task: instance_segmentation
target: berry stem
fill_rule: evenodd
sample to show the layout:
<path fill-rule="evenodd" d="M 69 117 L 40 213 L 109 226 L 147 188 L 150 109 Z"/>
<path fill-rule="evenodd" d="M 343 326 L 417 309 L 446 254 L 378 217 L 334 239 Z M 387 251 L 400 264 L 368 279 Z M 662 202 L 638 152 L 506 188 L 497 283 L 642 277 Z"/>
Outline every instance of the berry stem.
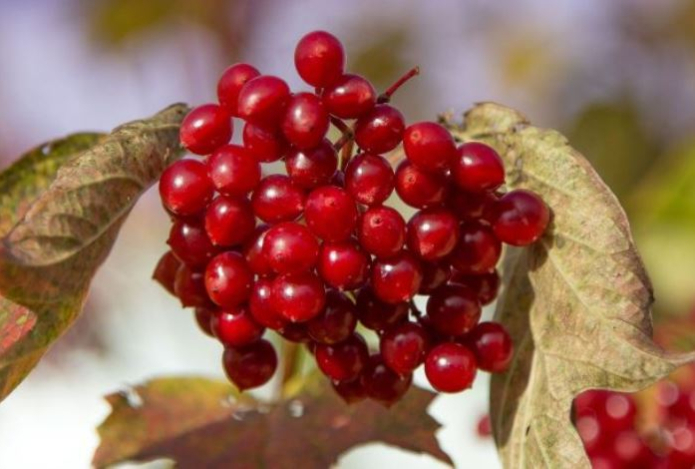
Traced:
<path fill-rule="evenodd" d="M 404 84 L 408 81 L 415 76 L 419 75 L 420 71 L 419 66 L 415 66 L 406 73 L 401 77 L 383 93 L 378 97 L 377 102 L 380 103 L 388 103 L 395 92 Z"/>

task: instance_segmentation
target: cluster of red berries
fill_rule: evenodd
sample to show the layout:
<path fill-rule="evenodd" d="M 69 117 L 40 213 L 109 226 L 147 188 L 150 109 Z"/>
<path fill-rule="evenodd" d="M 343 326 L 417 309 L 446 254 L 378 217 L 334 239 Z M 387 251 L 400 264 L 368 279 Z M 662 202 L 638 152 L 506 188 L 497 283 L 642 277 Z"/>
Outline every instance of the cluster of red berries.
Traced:
<path fill-rule="evenodd" d="M 160 178 L 161 200 L 174 220 L 168 241 L 171 251 L 161 260 L 155 276 L 188 306 L 195 307 L 200 326 L 225 344 L 223 363 L 229 379 L 243 390 L 267 383 L 278 365 L 272 345 L 261 337 L 269 327 L 288 340 L 303 343 L 311 350 L 321 371 L 331 379 L 337 392 L 350 403 L 366 396 L 388 404 L 400 399 L 410 385 L 413 370 L 423 363 L 431 386 L 443 392 L 457 392 L 470 387 L 477 369 L 495 372 L 503 370 L 511 359 L 512 345 L 507 333 L 499 323 L 479 322 L 482 307 L 496 299 L 499 281 L 496 269 L 503 242 L 521 247 L 535 241 L 544 233 L 550 213 L 540 197 L 528 191 L 499 192 L 505 176 L 502 160 L 493 149 L 478 142 L 457 145 L 446 128 L 431 121 L 406 126 L 401 111 L 388 104 L 390 96 L 418 70 L 413 69 L 380 96 L 366 78 L 344 72 L 345 54 L 341 42 L 329 33 L 318 31 L 305 35 L 296 46 L 295 63 L 300 77 L 316 91 L 292 93 L 282 78 L 262 74 L 249 64 L 234 64 L 223 73 L 218 85 L 219 104 L 207 104 L 193 109 L 181 124 L 180 139 L 189 151 L 206 159 L 183 159 L 170 166 Z M 404 203 L 419 210 L 407 223 L 398 210 L 384 204 L 394 190 Z M 358 323 L 379 335 L 379 352 L 370 356 L 366 341 L 356 330 Z M 402 144 L 406 158 L 395 171 L 384 155 Z M 261 163 L 283 161 L 287 174 L 262 175 Z M 244 121 L 241 145 L 231 144 L 234 117 Z M 414 296 L 428 295 L 426 314 L 416 310 Z M 326 139 L 331 125 L 341 133 L 334 143 Z"/>

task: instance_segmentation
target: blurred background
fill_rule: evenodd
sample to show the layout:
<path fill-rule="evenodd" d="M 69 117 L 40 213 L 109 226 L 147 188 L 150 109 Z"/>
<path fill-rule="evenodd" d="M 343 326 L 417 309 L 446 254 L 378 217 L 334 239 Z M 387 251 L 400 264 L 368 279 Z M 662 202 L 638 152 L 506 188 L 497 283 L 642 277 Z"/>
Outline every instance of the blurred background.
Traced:
<path fill-rule="evenodd" d="M 304 33 L 318 28 L 331 31 L 345 42 L 350 70 L 366 75 L 382 89 L 410 67 L 420 64 L 422 75 L 408 84 L 394 100 L 410 121 L 429 119 L 444 111 L 459 113 L 478 101 L 493 100 L 523 110 L 536 125 L 560 129 L 591 160 L 626 208 L 656 291 L 655 321 L 659 339 L 667 346 L 692 349 L 695 344 L 695 0 L 526 0 L 491 2 L 484 0 L 370 0 L 286 0 L 0 0 L 0 167 L 40 142 L 80 130 L 108 130 L 123 122 L 151 114 L 173 102 L 203 103 L 214 99 L 216 79 L 225 66 L 240 60 L 252 62 L 263 72 L 283 76 L 295 90 L 302 86 L 293 68 L 293 46 Z M 109 412 L 100 396 L 154 376 L 176 374 L 221 375 L 218 346 L 197 331 L 192 317 L 150 279 L 152 269 L 165 248 L 168 224 L 155 191 L 150 191 L 132 213 L 112 254 L 95 279 L 85 313 L 16 391 L 0 405 L 0 468 L 87 468 L 98 441 L 94 428 Z M 459 467 L 499 468 L 492 442 L 476 437 L 476 420 L 487 412 L 487 377 L 480 376 L 472 392 L 438 398 L 429 411 L 445 425 L 439 439 Z M 385 462 L 406 467 L 446 467 L 434 460 L 375 444 L 351 451 L 340 461 L 340 468 L 381 467 Z"/>

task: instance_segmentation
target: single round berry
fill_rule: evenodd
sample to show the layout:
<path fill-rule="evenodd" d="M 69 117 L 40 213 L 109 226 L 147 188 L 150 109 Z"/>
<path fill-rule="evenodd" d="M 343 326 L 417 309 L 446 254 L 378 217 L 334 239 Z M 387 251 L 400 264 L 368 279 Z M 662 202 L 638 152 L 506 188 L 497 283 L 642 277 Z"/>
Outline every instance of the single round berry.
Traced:
<path fill-rule="evenodd" d="M 454 343 L 443 343 L 431 349 L 427 356 L 425 362 L 425 371 L 427 378 L 430 383 L 437 391 L 449 393 L 454 393 L 459 392 L 471 387 L 476 375 L 476 363 L 474 354 L 467 348 L 462 345 Z"/>
<path fill-rule="evenodd" d="M 324 31 L 314 31 L 301 38 L 296 47 L 294 57 L 295 66 L 301 78 L 310 85 L 321 88 L 331 85 L 337 81 L 343 74 L 345 63 L 345 52 L 342 44 L 334 35 Z"/>
<path fill-rule="evenodd" d="M 421 122 L 410 125 L 406 128 L 403 137 L 403 146 L 406 156 L 411 163 L 423 171 L 434 173 L 443 173 L 449 169 L 456 157 L 456 147 L 453 138 L 448 130 L 438 123 L 432 122 Z"/>
<path fill-rule="evenodd" d="M 287 320 L 282 316 L 276 312 L 272 305 L 272 280 L 268 279 L 259 279 L 254 283 L 249 303 L 249 310 L 255 322 L 261 325 L 272 329 L 277 330 L 283 327 L 287 324 Z"/>
<path fill-rule="evenodd" d="M 209 262 L 205 272 L 205 287 L 210 297 L 214 303 L 225 308 L 230 308 L 242 304 L 249 298 L 253 282 L 253 274 L 243 256 L 235 252 L 229 251 L 217 255 Z"/>
<path fill-rule="evenodd" d="M 211 321 L 214 314 L 213 310 L 203 307 L 197 307 L 194 314 L 196 322 L 199 328 L 207 335 L 211 337 L 214 337 L 211 327 Z"/>
<path fill-rule="evenodd" d="M 282 175 L 271 175 L 262 179 L 252 196 L 252 206 L 258 218 L 268 223 L 275 223 L 283 221 L 290 221 L 295 219 L 301 214 L 304 209 L 305 195 L 303 191 L 291 181 L 289 177 Z"/>
<path fill-rule="evenodd" d="M 210 307 L 211 303 L 205 287 L 203 273 L 195 271 L 184 265 L 182 265 L 177 272 L 174 285 L 175 294 L 179 299 L 183 307 Z"/>
<path fill-rule="evenodd" d="M 501 241 L 514 246 L 526 246 L 538 240 L 545 231 L 549 221 L 550 214 L 547 206 L 537 194 L 526 190 L 514 190 L 502 196 L 495 205 L 495 217 L 493 227 L 496 235 Z"/>
<path fill-rule="evenodd" d="M 249 64 L 243 63 L 236 63 L 227 68 L 220 77 L 217 87 L 217 94 L 220 105 L 231 115 L 237 115 L 237 106 L 239 93 L 244 84 L 254 78 L 261 74 L 256 68 Z"/>
<path fill-rule="evenodd" d="M 403 251 L 395 256 L 375 262 L 372 271 L 372 283 L 376 296 L 383 301 L 387 303 L 393 304 L 407 301 L 414 297 L 419 290 L 422 279 L 422 270 L 419 262 L 411 253 Z"/>
<path fill-rule="evenodd" d="M 223 367 L 229 379 L 233 383 L 242 391 L 260 386 L 268 382 L 272 377 L 277 367 L 278 361 L 277 355 L 271 343 L 266 340 L 262 339 L 252 344 L 241 348 L 226 348 L 223 355 Z"/>
<path fill-rule="evenodd" d="M 454 190 L 448 196 L 446 203 L 447 208 L 453 212 L 460 221 L 472 221 L 476 220 L 485 222 L 491 224 L 494 217 L 494 211 L 495 205 L 499 197 L 497 193 L 493 192 L 481 192 L 477 193 Z"/>
<path fill-rule="evenodd" d="M 377 354 L 370 357 L 362 372 L 362 383 L 368 397 L 388 407 L 400 400 L 408 390 L 412 383 L 412 374 L 408 373 L 404 374 L 398 374 L 388 367 L 380 355 Z"/>
<path fill-rule="evenodd" d="M 293 183 L 302 188 L 311 189 L 330 182 L 337 170 L 338 160 L 336 151 L 328 140 L 324 139 L 316 146 L 312 148 L 303 150 L 293 148 L 285 158 L 285 164 L 287 172 Z"/>
<path fill-rule="evenodd" d="M 260 277 L 266 277 L 272 274 L 273 271 L 267 259 L 263 253 L 263 250 L 265 235 L 269 227 L 266 225 L 260 225 L 255 231 L 254 235 L 244 247 L 243 253 L 250 268 L 254 274 Z"/>
<path fill-rule="evenodd" d="M 480 369 L 491 372 L 502 372 L 506 370 L 512 358 L 513 350 L 513 346 L 510 336 L 501 324 L 493 322 L 481 322 L 472 331 L 468 339 L 472 349 L 476 357 L 477 364 Z"/>
<path fill-rule="evenodd" d="M 492 148 L 484 144 L 476 142 L 462 144 L 457 150 L 457 155 L 452 166 L 452 174 L 457 185 L 465 191 L 474 192 L 490 191 L 496 189 L 504 183 L 505 177 L 504 166 L 502 160 L 496 151 Z"/>
<path fill-rule="evenodd" d="M 273 280 L 271 292 L 271 303 L 274 310 L 290 322 L 305 322 L 319 315 L 325 306 L 325 292 L 323 284 L 315 274 L 305 272 L 303 273 L 296 273 L 284 274 Z"/>
<path fill-rule="evenodd" d="M 234 347 L 242 347 L 250 344 L 260 339 L 265 331 L 264 327 L 255 322 L 248 310 L 244 307 L 237 307 L 220 311 L 214 315 L 211 321 L 211 328 L 214 334 L 225 346 Z"/>
<path fill-rule="evenodd" d="M 448 285 L 441 288 L 432 293 L 427 302 L 427 314 L 434 329 L 439 333 L 446 336 L 461 336 L 472 330 L 479 321 L 481 313 L 481 307 L 475 292 L 462 285 Z"/>
<path fill-rule="evenodd" d="M 209 158 L 207 164 L 210 179 L 217 190 L 220 194 L 236 197 L 240 197 L 245 196 L 256 188 L 261 178 L 261 169 L 260 165 L 254 156 L 244 147 L 236 145 L 224 145 L 213 153 Z"/>
<path fill-rule="evenodd" d="M 211 153 L 221 146 L 228 143 L 232 137 L 233 129 L 231 118 L 229 113 L 220 106 L 213 104 L 205 104 L 191 110 L 182 121 L 179 132 L 181 144 L 190 152 L 199 155 L 206 155 Z"/>
<path fill-rule="evenodd" d="M 386 159 L 378 155 L 367 153 L 363 153 L 352 159 L 345 170 L 345 188 L 354 198 L 359 203 L 370 206 L 382 204 L 391 194 L 394 187 L 394 172 L 390 165 Z"/>
<path fill-rule="evenodd" d="M 176 257 L 185 264 L 192 267 L 204 267 L 211 258 L 215 255 L 217 251 L 200 222 L 193 220 L 189 221 L 183 220 L 177 220 L 171 227 L 167 243 Z"/>
<path fill-rule="evenodd" d="M 387 104 L 378 104 L 370 111 L 358 119 L 355 124 L 355 140 L 361 149 L 367 152 L 378 153 L 385 153 L 392 150 L 398 146 L 402 140 L 405 129 L 405 125 L 404 118 L 401 112 L 395 108 Z"/>
<path fill-rule="evenodd" d="M 291 96 L 287 105 L 281 125 L 282 131 L 285 137 L 291 144 L 300 149 L 309 149 L 317 146 L 324 139 L 329 127 L 329 114 L 320 98 L 312 93 L 302 92 Z"/>
<path fill-rule="evenodd" d="M 308 333 L 312 339 L 318 343 L 329 344 L 333 344 L 344 341 L 350 337 L 356 328 L 357 320 L 355 306 L 351 300 L 344 294 L 334 290 L 329 290 L 326 295 L 326 305 L 323 312 L 306 323 Z"/>
<path fill-rule="evenodd" d="M 370 259 L 368 255 L 353 242 L 349 241 L 335 243 L 324 243 L 319 253 L 318 266 L 318 271 L 321 277 L 329 286 L 342 290 L 353 290 L 362 286 L 367 281 L 369 273 Z"/>
<path fill-rule="evenodd" d="M 455 269 L 464 274 L 482 274 L 492 272 L 495 268 L 499 260 L 501 253 L 501 244 L 499 240 L 495 235 L 490 227 L 476 222 L 469 222 L 461 225 L 460 231 L 459 242 L 452 253 L 450 258 L 452 264 Z"/>
<path fill-rule="evenodd" d="M 418 294 L 429 295 L 434 291 L 448 282 L 452 276 L 452 271 L 448 264 L 444 261 L 440 262 L 425 262 L 421 263 L 422 267 L 423 277 Z"/>
<path fill-rule="evenodd" d="M 343 241 L 349 239 L 353 233 L 357 224 L 358 216 L 357 206 L 351 196 L 342 189 L 335 186 L 324 186 L 313 190 L 306 199 L 304 215 L 307 225 L 319 238 L 331 242 Z"/>
<path fill-rule="evenodd" d="M 218 246 L 235 246 L 243 243 L 253 236 L 256 223 L 256 220 L 250 202 L 245 198 L 232 198 L 223 196 L 219 196 L 211 203 L 206 212 L 205 219 L 205 230 L 212 243 Z"/>
<path fill-rule="evenodd" d="M 336 344 L 317 344 L 315 350 L 316 361 L 319 368 L 323 373 L 331 379 L 337 381 L 341 381 L 352 380 L 358 376 L 367 362 L 369 357 L 367 345 L 363 338 L 359 334 L 355 333 L 346 340 Z"/>
<path fill-rule="evenodd" d="M 314 344 L 308 333 L 305 323 L 294 323 L 288 322 L 281 328 L 277 331 L 279 335 L 290 342 L 307 344 L 307 346 Z"/>
<path fill-rule="evenodd" d="M 364 400 L 367 396 L 361 379 L 358 377 L 348 381 L 332 381 L 332 386 L 335 391 L 343 400 L 346 404 L 353 404 Z"/>
<path fill-rule="evenodd" d="M 239 91 L 237 108 L 239 117 L 253 124 L 261 126 L 274 128 L 278 126 L 283 118 L 285 109 L 290 97 L 290 90 L 286 82 L 277 77 L 269 75 L 260 75 L 245 83 Z"/>
<path fill-rule="evenodd" d="M 426 172 L 417 168 L 410 161 L 404 160 L 398 167 L 395 174 L 395 189 L 400 198 L 408 205 L 418 208 L 423 208 L 441 205 L 445 200 L 448 194 L 446 177 L 442 174 Z"/>
<path fill-rule="evenodd" d="M 307 272 L 313 268 L 318 258 L 319 244 L 316 238 L 306 226 L 293 222 L 284 222 L 270 228 L 265 235 L 263 243 L 263 253 L 272 269 L 278 274 Z"/>
<path fill-rule="evenodd" d="M 479 419 L 476 428 L 477 435 L 481 438 L 487 438 L 492 436 L 491 420 L 489 414 L 486 414 Z"/>
<path fill-rule="evenodd" d="M 487 305 L 493 302 L 497 297 L 500 285 L 500 280 L 498 272 L 495 270 L 488 273 L 477 275 L 466 275 L 454 272 L 451 278 L 451 283 L 465 285 L 475 292 L 482 306 L 483 305 Z"/>
<path fill-rule="evenodd" d="M 190 216 L 203 211 L 213 196 L 214 188 L 208 176 L 207 169 L 204 163 L 191 159 L 183 159 L 172 164 L 164 171 L 160 179 L 159 186 L 160 195 L 165 208 L 172 213 L 179 216 Z"/>
<path fill-rule="evenodd" d="M 260 162 L 272 162 L 280 160 L 287 153 L 289 146 L 280 133 L 277 131 L 258 126 L 247 122 L 244 126 L 242 133 L 242 137 L 245 148 Z"/>
<path fill-rule="evenodd" d="M 386 330 L 407 320 L 409 308 L 408 303 L 387 304 L 377 298 L 371 287 L 365 287 L 359 290 L 356 300 L 356 307 L 359 321 L 367 328 L 379 332 Z"/>
<path fill-rule="evenodd" d="M 155 280 L 167 290 L 170 294 L 175 295 L 174 285 L 177 271 L 181 267 L 182 263 L 172 251 L 167 251 L 159 260 L 153 274 L 153 279 Z"/>
<path fill-rule="evenodd" d="M 450 211 L 442 209 L 427 209 L 416 213 L 409 221 L 407 227 L 408 236 L 407 241 L 409 250 L 424 260 L 431 261 L 442 259 L 451 253 L 457 244 L 459 235 L 459 225 L 457 220 Z"/>
<path fill-rule="evenodd" d="M 406 238 L 406 225 L 404 220 L 400 213 L 394 209 L 389 207 L 382 206 L 372 208 L 366 211 L 362 216 L 358 228 L 358 235 L 361 246 L 369 253 L 379 258 L 388 258 L 393 256 L 400 252 L 404 245 Z"/>
<path fill-rule="evenodd" d="M 338 79 L 333 85 L 323 91 L 323 101 L 328 111 L 335 116 L 344 119 L 356 119 L 368 112 L 375 106 L 377 97 L 375 89 L 369 81 L 361 76 L 353 74 L 345 74 Z"/>
<path fill-rule="evenodd" d="M 426 352 L 428 348 L 428 336 L 424 328 L 420 324 L 409 322 L 405 322 L 386 331 L 380 338 L 380 352 L 386 365 L 395 372 L 401 375 L 409 374 L 424 362 Z"/>

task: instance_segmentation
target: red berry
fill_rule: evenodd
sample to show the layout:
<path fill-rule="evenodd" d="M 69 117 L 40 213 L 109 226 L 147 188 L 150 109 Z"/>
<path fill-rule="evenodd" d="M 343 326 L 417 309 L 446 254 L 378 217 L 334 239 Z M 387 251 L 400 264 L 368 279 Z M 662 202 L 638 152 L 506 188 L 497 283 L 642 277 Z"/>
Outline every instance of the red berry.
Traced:
<path fill-rule="evenodd" d="M 286 153 L 289 147 L 279 132 L 254 125 L 250 123 L 246 123 L 243 129 L 242 137 L 244 145 L 251 154 L 253 154 L 257 161 L 262 162 L 273 162 L 281 159 Z"/>
<path fill-rule="evenodd" d="M 332 380 L 341 381 L 352 380 L 358 376 L 367 362 L 369 357 L 366 343 L 360 334 L 355 333 L 346 340 L 337 344 L 317 344 L 315 350 L 315 355 L 317 364 L 320 370 Z"/>
<path fill-rule="evenodd" d="M 206 212 L 205 221 L 205 228 L 208 236 L 214 245 L 221 246 L 235 246 L 243 243 L 253 236 L 256 223 L 256 220 L 250 202 L 245 198 L 232 198 L 219 196 L 211 203 Z"/>
<path fill-rule="evenodd" d="M 174 285 L 174 290 L 176 295 L 179 299 L 183 307 L 210 307 L 211 303 L 205 288 L 204 277 L 202 273 L 195 271 L 184 265 L 182 265 L 177 272 Z"/>
<path fill-rule="evenodd" d="M 514 190 L 502 196 L 498 201 L 495 207 L 495 217 L 493 227 L 496 235 L 503 242 L 516 246 L 525 246 L 534 242 L 540 238 L 545 231 L 549 221 L 550 216 L 548 208 L 541 198 L 533 192 L 525 190 Z"/>
<path fill-rule="evenodd" d="M 451 253 L 458 242 L 459 228 L 457 219 L 449 211 L 442 209 L 427 209 L 416 213 L 408 222 L 408 249 L 424 260 L 431 261 L 442 259 Z"/>
<path fill-rule="evenodd" d="M 412 376 L 410 373 L 402 374 L 397 374 L 385 364 L 380 355 L 372 355 L 362 371 L 362 383 L 368 397 L 389 407 L 403 397 L 410 387 L 412 382 Z"/>
<path fill-rule="evenodd" d="M 336 171 L 338 163 L 337 153 L 329 141 L 325 139 L 316 146 L 310 149 L 301 150 L 299 149 L 292 149 L 287 156 L 285 160 L 285 164 L 288 175 L 297 186 L 307 189 L 311 189 L 330 182 Z"/>
<path fill-rule="evenodd" d="M 429 295 L 438 288 L 446 284 L 452 276 L 451 268 L 444 262 L 421 262 L 422 267 L 423 277 L 418 294 Z"/>
<path fill-rule="evenodd" d="M 473 192 L 491 191 L 497 188 L 503 184 L 505 179 L 505 174 L 502 160 L 496 151 L 492 148 L 484 144 L 476 142 L 462 144 L 458 149 L 456 159 L 452 167 L 452 172 L 455 181 L 460 188 L 466 191 Z"/>
<path fill-rule="evenodd" d="M 367 281 L 369 272 L 370 260 L 369 256 L 354 243 L 349 241 L 338 243 L 324 243 L 319 253 L 318 270 L 321 277 L 328 285 L 341 290 L 353 290 L 360 287 Z"/>
<path fill-rule="evenodd" d="M 356 327 L 357 321 L 355 306 L 349 298 L 344 294 L 334 290 L 330 290 L 326 295 L 326 305 L 323 312 L 306 323 L 308 333 L 312 339 L 318 343 L 329 344 L 334 344 L 345 340 L 352 335 Z"/>
<path fill-rule="evenodd" d="M 159 259 L 152 278 L 162 285 L 170 294 L 175 295 L 174 287 L 176 274 L 182 264 L 180 260 L 176 257 L 172 251 L 168 251 Z"/>
<path fill-rule="evenodd" d="M 345 403 L 350 404 L 356 403 L 362 401 L 367 397 L 360 377 L 347 381 L 332 381 L 333 390 L 342 398 Z"/>
<path fill-rule="evenodd" d="M 431 350 L 427 355 L 425 362 L 425 372 L 428 380 L 435 389 L 441 392 L 453 393 L 462 391 L 470 387 L 475 379 L 476 371 L 476 363 L 474 355 L 469 349 L 462 345 L 454 343 L 442 343 Z"/>
<path fill-rule="evenodd" d="M 366 152 L 379 153 L 385 153 L 392 150 L 398 146 L 402 139 L 405 129 L 404 117 L 399 110 L 387 104 L 378 104 L 370 111 L 358 119 L 355 124 L 355 140 L 359 147 Z"/>
<path fill-rule="evenodd" d="M 393 371 L 401 375 L 409 374 L 424 362 L 425 354 L 428 348 L 428 337 L 424 328 L 417 323 L 405 322 L 386 331 L 380 338 L 380 351 L 384 361 Z"/>
<path fill-rule="evenodd" d="M 220 77 L 217 87 L 217 93 L 220 104 L 230 115 L 237 115 L 237 105 L 239 92 L 244 84 L 250 80 L 260 75 L 260 72 L 254 67 L 249 64 L 243 63 L 236 63 L 227 68 Z"/>
<path fill-rule="evenodd" d="M 250 344 L 260 339 L 265 331 L 264 327 L 255 322 L 248 310 L 244 307 L 236 307 L 221 311 L 214 315 L 211 321 L 211 328 L 214 334 L 225 346 L 234 347 L 242 347 Z"/>
<path fill-rule="evenodd" d="M 204 267 L 211 258 L 216 254 L 216 250 L 208 236 L 203 226 L 197 221 L 191 220 L 192 221 L 177 220 L 171 227 L 168 240 L 167 242 L 175 256 L 186 265 L 194 267 Z"/>
<path fill-rule="evenodd" d="M 253 274 L 244 258 L 238 253 L 229 251 L 220 254 L 213 258 L 209 263 L 205 272 L 205 287 L 210 297 L 214 303 L 225 308 L 230 308 L 242 304 L 249 298 L 253 282 Z"/>
<path fill-rule="evenodd" d="M 249 303 L 249 310 L 254 320 L 261 325 L 272 329 L 277 330 L 283 327 L 287 324 L 287 320 L 273 309 L 272 304 L 272 280 L 266 279 L 259 279 L 254 283 Z"/>
<path fill-rule="evenodd" d="M 272 377 L 276 370 L 278 361 L 276 352 L 271 343 L 266 340 L 262 339 L 252 344 L 241 348 L 226 348 L 223 355 L 223 363 L 224 369 L 230 381 L 236 385 L 242 391 L 260 386 L 268 382 Z"/>
<path fill-rule="evenodd" d="M 253 273 L 261 277 L 272 275 L 273 271 L 267 259 L 263 253 L 263 250 L 265 235 L 269 227 L 266 225 L 261 225 L 256 230 L 252 238 L 244 247 L 244 255 Z"/>
<path fill-rule="evenodd" d="M 317 240 L 307 227 L 294 222 L 284 222 L 270 228 L 265 235 L 263 245 L 263 254 L 266 258 L 268 263 L 275 272 L 281 274 L 306 272 L 312 269 L 316 263 L 318 256 L 319 244 Z"/>
<path fill-rule="evenodd" d="M 468 339 L 474 353 L 476 357 L 476 361 L 480 369 L 491 372 L 504 372 L 512 359 L 513 347 L 510 336 L 501 324 L 493 322 L 481 322 L 472 331 Z"/>
<path fill-rule="evenodd" d="M 446 336 L 461 336 L 472 330 L 480 320 L 481 308 L 475 293 L 467 287 L 460 285 L 450 285 L 443 287 L 432 293 L 427 302 L 427 314 L 430 319 L 430 323 L 437 332 Z"/>
<path fill-rule="evenodd" d="M 492 272 L 495 268 L 499 260 L 501 253 L 501 243 L 489 227 L 479 223 L 472 222 L 462 224 L 460 231 L 459 241 L 451 256 L 451 262 L 454 268 L 460 272 L 466 274 L 482 274 Z"/>
<path fill-rule="evenodd" d="M 422 279 L 422 271 L 419 261 L 410 253 L 404 251 L 394 256 L 374 263 L 372 273 L 372 283 L 376 296 L 384 302 L 392 304 L 407 301 L 414 297 L 420 287 Z"/>
<path fill-rule="evenodd" d="M 446 177 L 442 174 L 425 172 L 417 168 L 410 162 L 405 160 L 398 166 L 395 176 L 395 189 L 400 198 L 408 205 L 418 208 L 422 208 L 440 205 L 443 203 L 448 193 Z"/>
<path fill-rule="evenodd" d="M 284 274 L 278 277 L 273 281 L 271 293 L 271 302 L 273 309 L 286 319 L 292 322 L 305 322 L 320 314 L 325 304 L 325 293 L 323 284 L 314 273 L 306 272 L 302 273 L 296 273 Z"/>
<path fill-rule="evenodd" d="M 487 305 L 493 302 L 497 297 L 500 284 L 500 280 L 498 272 L 495 269 L 493 272 L 477 275 L 466 275 L 454 272 L 451 279 L 452 283 L 465 285 L 471 289 L 476 293 L 481 305 Z"/>
<path fill-rule="evenodd" d="M 290 221 L 296 219 L 302 212 L 304 208 L 305 195 L 303 191 L 291 181 L 289 177 L 282 175 L 271 175 L 263 178 L 251 197 L 252 206 L 257 216 L 262 220 L 269 223 L 275 223 L 283 221 Z"/>
<path fill-rule="evenodd" d="M 303 92 L 292 95 L 287 105 L 281 127 L 283 133 L 286 138 L 291 144 L 300 149 L 309 149 L 315 147 L 324 139 L 329 127 L 329 114 L 320 98 L 312 93 Z"/>
<path fill-rule="evenodd" d="M 346 240 L 350 238 L 354 231 L 357 223 L 358 215 L 357 207 L 353 199 L 341 188 L 334 186 L 325 186 L 318 188 L 311 192 L 307 198 L 304 215 L 307 224 L 314 234 L 326 241 L 333 242 Z"/>
<path fill-rule="evenodd" d="M 315 87 L 325 87 L 334 83 L 342 76 L 345 64 L 345 53 L 342 44 L 336 37 L 325 31 L 314 31 L 301 38 L 296 47 L 294 58 L 296 68 L 301 78 L 307 83 Z"/>
<path fill-rule="evenodd" d="M 225 145 L 214 152 L 209 158 L 207 164 L 210 178 L 217 191 L 224 195 L 235 197 L 245 196 L 257 186 L 261 177 L 261 169 L 260 165 L 253 155 L 244 147 L 236 145 Z"/>
<path fill-rule="evenodd" d="M 451 165 L 456 158 L 456 147 L 453 138 L 447 129 L 441 125 L 434 122 L 420 122 L 407 127 L 403 136 L 403 145 L 406 156 L 411 163 L 421 170 L 432 173 L 443 173 L 448 170 Z"/>
<path fill-rule="evenodd" d="M 332 114 L 342 119 L 356 119 L 372 109 L 376 103 L 376 91 L 370 82 L 361 76 L 352 74 L 345 74 L 336 82 L 330 87 L 325 89 L 323 95 L 323 101 L 328 111 Z"/>
<path fill-rule="evenodd" d="M 183 120 L 180 127 L 180 140 L 182 145 L 192 153 L 200 155 L 206 155 L 211 153 L 221 146 L 228 143 L 232 137 L 233 129 L 232 122 L 229 113 L 219 106 L 215 104 L 205 104 L 191 110 Z"/>
<path fill-rule="evenodd" d="M 159 186 L 160 195 L 165 208 L 173 214 L 181 216 L 190 216 L 203 211 L 213 196 L 214 188 L 208 176 L 207 169 L 204 163 L 191 159 L 183 159 L 172 164 L 164 171 L 160 179 Z"/>
<path fill-rule="evenodd" d="M 199 327 L 205 334 L 209 336 L 214 337 L 211 327 L 211 321 L 214 314 L 213 310 L 203 307 L 197 307 L 194 314 L 196 322 Z"/>
<path fill-rule="evenodd" d="M 391 257 L 400 252 L 405 242 L 406 236 L 406 224 L 399 212 L 394 209 L 389 207 L 382 206 L 372 208 L 368 210 L 362 215 L 358 228 L 358 235 L 361 246 L 368 252 L 374 255 L 378 258 L 386 258 Z"/>
<path fill-rule="evenodd" d="M 394 185 L 394 172 L 390 165 L 386 159 L 378 155 L 367 153 L 363 153 L 352 159 L 345 170 L 345 188 L 354 198 L 359 203 L 371 206 L 381 204 L 390 196 L 393 191 Z"/>
<path fill-rule="evenodd" d="M 305 323 L 293 323 L 287 322 L 282 328 L 277 331 L 280 336 L 289 341 L 295 343 L 303 343 L 309 346 L 313 344 L 313 343 L 308 333 Z"/>
<path fill-rule="evenodd" d="M 405 321 L 408 316 L 409 306 L 407 303 L 389 304 L 383 302 L 376 297 L 370 287 L 364 287 L 358 293 L 356 302 L 358 317 L 360 321 L 366 328 L 380 332 Z"/>
<path fill-rule="evenodd" d="M 498 196 L 495 192 L 482 192 L 478 193 L 466 192 L 459 190 L 453 190 L 449 195 L 446 204 L 447 208 L 453 212 L 460 221 L 467 221 L 480 220 L 488 223 L 492 222 L 494 214 L 494 209 Z"/>
<path fill-rule="evenodd" d="M 476 430 L 479 437 L 484 438 L 490 437 L 492 434 L 490 415 L 487 414 L 479 419 Z"/>
<path fill-rule="evenodd" d="M 238 99 L 238 115 L 243 119 L 256 125 L 273 128 L 279 125 L 284 115 L 284 112 L 290 97 L 290 91 L 288 85 L 281 79 L 277 77 L 269 75 L 261 75 L 252 79 L 243 85 L 239 92 Z"/>

